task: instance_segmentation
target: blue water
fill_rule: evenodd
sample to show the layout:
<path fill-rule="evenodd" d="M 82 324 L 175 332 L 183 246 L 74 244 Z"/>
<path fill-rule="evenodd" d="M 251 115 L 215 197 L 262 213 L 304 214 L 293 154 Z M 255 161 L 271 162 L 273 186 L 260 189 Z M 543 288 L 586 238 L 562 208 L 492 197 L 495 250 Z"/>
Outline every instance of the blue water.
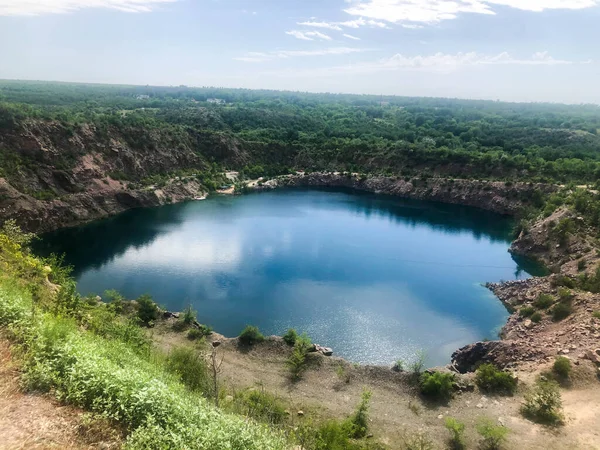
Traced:
<path fill-rule="evenodd" d="M 471 208 L 336 191 L 284 190 L 232 197 L 219 196 L 200 201 L 148 209 L 133 210 L 116 217 L 44 236 L 38 251 L 65 253 L 67 262 L 73 265 L 81 294 L 99 293 L 114 288 L 130 299 L 146 293 L 170 310 L 181 310 L 190 303 L 198 312 L 199 320 L 228 336 L 236 336 L 246 324 L 257 325 L 266 334 L 282 334 L 290 326 L 311 336 L 313 341 L 333 348 L 335 354 L 360 363 L 389 364 L 398 359 L 410 360 L 423 349 L 430 365 L 446 364 L 455 348 L 485 338 L 495 338 L 509 313 L 481 283 L 527 277 L 529 273 L 508 254 L 511 222 L 508 218 Z"/>

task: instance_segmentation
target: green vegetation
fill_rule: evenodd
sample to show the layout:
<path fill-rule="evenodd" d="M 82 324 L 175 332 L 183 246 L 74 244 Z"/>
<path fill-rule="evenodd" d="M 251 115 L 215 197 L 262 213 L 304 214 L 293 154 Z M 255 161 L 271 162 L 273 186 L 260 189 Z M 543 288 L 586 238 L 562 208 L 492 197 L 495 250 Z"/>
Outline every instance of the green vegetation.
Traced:
<path fill-rule="evenodd" d="M 280 425 L 284 423 L 287 418 L 287 415 L 284 403 L 276 396 L 267 392 L 263 389 L 252 389 L 239 393 L 235 395 L 233 409 L 236 413 L 253 418 L 258 421 L 272 425 Z"/>
<path fill-rule="evenodd" d="M 23 384 L 31 390 L 53 393 L 62 401 L 101 415 L 122 425 L 128 433 L 126 447 L 133 449 L 194 448 L 267 449 L 287 449 L 285 438 L 264 426 L 237 416 L 224 414 L 207 402 L 203 388 L 204 373 L 202 360 L 191 351 L 176 349 L 166 358 L 149 346 L 143 330 L 126 318 L 117 316 L 108 304 L 87 301 L 76 294 L 67 270 L 31 255 L 25 246 L 32 237 L 18 234 L 10 222 L 0 232 L 0 325 L 2 332 L 18 346 L 23 370 Z M 56 294 L 46 281 L 47 275 L 60 288 Z"/>
<path fill-rule="evenodd" d="M 561 321 L 567 317 L 571 314 L 573 310 L 572 305 L 568 302 L 559 302 L 553 307 L 551 311 L 552 315 L 552 319 L 555 321 Z"/>
<path fill-rule="evenodd" d="M 522 307 L 519 311 L 519 314 L 523 317 L 530 317 L 534 314 L 535 310 L 536 309 L 531 306 L 524 306 L 526 307 Z"/>
<path fill-rule="evenodd" d="M 488 363 L 480 365 L 476 371 L 476 377 L 475 381 L 477 385 L 482 391 L 512 395 L 515 391 L 517 387 L 517 380 L 511 373 L 498 369 L 495 365 Z"/>
<path fill-rule="evenodd" d="M 0 130 L 10 135 L 28 120 L 54 120 L 57 124 L 61 138 L 76 135 L 84 124 L 92 124 L 99 137 L 118 132 L 129 145 L 153 147 L 157 136 L 171 148 L 188 148 L 202 156 L 196 168 L 205 168 L 212 163 L 229 165 L 240 170 L 249 178 L 289 173 L 290 169 L 356 171 L 410 176 L 419 173 L 464 178 L 497 178 L 505 180 L 510 188 L 513 180 L 595 183 L 600 172 L 600 139 L 597 134 L 600 123 L 600 111 L 593 105 L 518 104 L 488 101 L 361 95 L 291 93 L 234 89 L 91 85 L 60 83 L 1 81 L 0 86 Z M 0 169 L 15 180 L 28 171 L 35 171 L 35 156 L 16 156 L 7 140 L 6 149 L 0 149 Z M 118 167 L 113 171 L 114 179 L 135 180 L 141 176 L 130 169 Z M 61 154 L 61 166 L 71 166 L 78 155 L 70 149 Z M 234 141 L 244 158 L 232 159 L 226 143 Z M 208 189 L 217 187 L 213 177 L 200 180 Z M 226 103 L 218 105 L 207 103 L 208 98 L 220 98 Z M 585 199 L 578 204 L 585 207 Z"/>
<path fill-rule="evenodd" d="M 238 339 L 242 344 L 247 345 L 252 345 L 263 342 L 266 339 L 256 326 L 247 325 L 241 333 Z"/>
<path fill-rule="evenodd" d="M 426 372 L 420 376 L 420 389 L 422 394 L 437 400 L 447 400 L 451 398 L 454 390 L 454 381 L 455 377 L 453 373 L 433 372 L 432 373 Z"/>
<path fill-rule="evenodd" d="M 571 361 L 566 357 L 562 356 L 558 356 L 555 360 L 552 369 L 553 373 L 561 379 L 565 380 L 569 378 L 571 373 L 572 367 Z"/>
<path fill-rule="evenodd" d="M 197 350 L 187 347 L 177 347 L 171 351 L 167 358 L 167 369 L 178 377 L 183 384 L 191 390 L 208 394 L 210 389 L 210 380 L 207 366 L 202 356 Z"/>
<path fill-rule="evenodd" d="M 151 296 L 147 294 L 144 294 L 137 299 L 137 316 L 142 323 L 150 327 L 158 318 L 159 313 L 159 309 L 155 302 L 153 301 Z"/>
<path fill-rule="evenodd" d="M 497 450 L 501 449 L 507 438 L 509 429 L 502 425 L 495 425 L 490 419 L 482 419 L 477 425 L 477 431 L 482 438 L 480 448 L 484 450 Z"/>
<path fill-rule="evenodd" d="M 348 420 L 347 422 L 350 426 L 350 437 L 355 439 L 365 437 L 367 434 L 369 426 L 368 423 L 368 416 L 369 404 L 372 394 L 369 390 L 364 390 L 362 394 L 361 400 L 354 413 Z"/>
<path fill-rule="evenodd" d="M 283 335 L 283 339 L 287 345 L 292 346 L 295 344 L 298 337 L 298 335 L 295 329 L 291 328 Z"/>
<path fill-rule="evenodd" d="M 536 312 L 532 314 L 531 317 L 532 322 L 537 323 L 539 323 L 542 319 L 543 317 L 541 313 L 540 312 Z"/>
<path fill-rule="evenodd" d="M 539 380 L 536 384 L 535 388 L 525 396 L 525 401 L 521 409 L 522 414 L 527 418 L 535 422 L 552 426 L 560 425 L 563 423 L 562 406 L 562 401 L 558 384 L 550 380 Z"/>
<path fill-rule="evenodd" d="M 592 314 L 593 317 L 597 319 L 600 319 L 600 311 L 594 311 Z"/>
<path fill-rule="evenodd" d="M 302 373 L 306 368 L 306 359 L 312 345 L 309 337 L 304 333 L 301 335 L 296 337 L 294 347 L 290 356 L 287 360 L 286 363 L 290 371 L 291 376 L 293 380 L 297 380 L 301 378 Z"/>
<path fill-rule="evenodd" d="M 541 293 L 533 303 L 534 308 L 543 309 L 549 308 L 554 302 L 554 298 L 551 295 L 547 294 Z"/>
<path fill-rule="evenodd" d="M 453 450 L 462 450 L 466 448 L 464 436 L 465 424 L 452 417 L 446 417 L 444 424 L 446 428 L 450 433 L 450 437 L 448 443 L 449 448 Z"/>

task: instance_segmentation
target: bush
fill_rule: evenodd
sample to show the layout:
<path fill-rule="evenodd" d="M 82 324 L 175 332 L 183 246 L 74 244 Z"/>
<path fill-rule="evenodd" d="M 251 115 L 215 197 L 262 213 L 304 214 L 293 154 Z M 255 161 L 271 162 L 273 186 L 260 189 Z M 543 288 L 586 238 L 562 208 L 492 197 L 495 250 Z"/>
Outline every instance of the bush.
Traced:
<path fill-rule="evenodd" d="M 256 326 L 247 325 L 241 333 L 239 337 L 240 342 L 246 345 L 251 345 L 263 342 L 265 339 L 263 335 Z"/>
<path fill-rule="evenodd" d="M 531 317 L 532 322 L 537 323 L 539 323 L 542 319 L 543 317 L 541 313 L 539 312 L 535 312 Z"/>
<path fill-rule="evenodd" d="M 306 367 L 306 357 L 311 346 L 311 341 L 306 334 L 303 334 L 297 337 L 292 353 L 286 361 L 286 364 L 290 370 L 291 375 L 293 380 L 299 380 Z"/>
<path fill-rule="evenodd" d="M 477 426 L 477 431 L 482 438 L 481 443 L 481 448 L 485 450 L 499 450 L 502 446 L 502 445 L 506 440 L 509 430 L 505 427 L 501 425 L 495 425 L 490 419 L 482 419 Z"/>
<path fill-rule="evenodd" d="M 292 346 L 294 346 L 295 342 L 298 337 L 298 335 L 295 329 L 291 328 L 283 335 L 283 339 L 287 345 Z"/>
<path fill-rule="evenodd" d="M 554 374 L 563 379 L 569 378 L 572 368 L 571 361 L 566 357 L 562 356 L 558 356 L 555 360 L 554 364 L 552 369 Z"/>
<path fill-rule="evenodd" d="M 600 311 L 594 311 L 592 314 L 593 317 L 597 319 L 600 319 Z"/>
<path fill-rule="evenodd" d="M 144 294 L 137 299 L 138 308 L 137 312 L 137 316 L 144 325 L 150 325 L 158 319 L 159 311 L 158 307 L 150 295 Z"/>
<path fill-rule="evenodd" d="M 450 432 L 450 436 L 448 444 L 450 448 L 456 450 L 461 450 L 465 448 L 464 434 L 465 428 L 465 424 L 452 417 L 447 417 L 444 422 L 446 429 Z"/>
<path fill-rule="evenodd" d="M 517 387 L 517 380 L 511 373 L 500 370 L 490 363 L 486 363 L 479 366 L 479 367 L 476 371 L 476 378 L 475 380 L 478 387 L 483 391 L 507 394 L 513 394 Z"/>
<path fill-rule="evenodd" d="M 534 308 L 531 306 L 524 306 L 526 307 L 522 307 L 519 311 L 520 316 L 525 317 L 531 317 L 535 312 L 535 308 Z"/>
<path fill-rule="evenodd" d="M 420 376 L 422 372 L 425 365 L 425 360 L 426 356 L 424 351 L 420 349 L 415 356 L 415 360 L 408 365 L 410 372 L 416 377 Z"/>
<path fill-rule="evenodd" d="M 190 329 L 189 330 L 187 334 L 188 339 L 193 340 L 199 339 L 209 335 L 212 333 L 212 328 L 208 326 L 204 325 L 200 325 L 199 327 L 194 327 Z"/>
<path fill-rule="evenodd" d="M 535 301 L 534 300 L 533 306 L 536 308 L 541 309 L 545 309 L 551 306 L 554 302 L 554 298 L 550 295 L 542 293 L 541 292 Z"/>
<path fill-rule="evenodd" d="M 552 309 L 552 317 L 554 321 L 560 321 L 566 318 L 572 313 L 573 309 L 571 304 L 564 302 L 560 302 L 555 305 Z"/>
<path fill-rule="evenodd" d="M 196 320 L 197 316 L 196 310 L 195 312 L 190 305 L 184 309 L 182 320 L 184 324 L 189 325 L 193 324 Z"/>
<path fill-rule="evenodd" d="M 571 291 L 568 289 L 564 288 L 560 288 L 558 291 L 559 298 L 561 302 L 569 302 L 573 299 L 573 295 Z"/>
<path fill-rule="evenodd" d="M 436 446 L 430 437 L 423 432 L 416 433 L 404 436 L 403 441 L 403 450 L 435 450 Z"/>
<path fill-rule="evenodd" d="M 188 347 L 179 347 L 172 350 L 167 359 L 167 363 L 166 367 L 171 373 L 176 374 L 183 384 L 193 391 L 208 393 L 210 381 L 207 365 L 205 361 L 197 351 Z"/>
<path fill-rule="evenodd" d="M 563 423 L 562 408 L 562 401 L 558 385 L 555 382 L 542 380 L 538 382 L 534 390 L 526 394 L 524 403 L 521 409 L 522 414 L 527 418 L 535 422 L 548 425 L 559 425 Z"/>
<path fill-rule="evenodd" d="M 361 438 L 366 436 L 368 431 L 368 416 L 369 404 L 372 393 L 365 389 L 362 394 L 362 398 L 353 415 L 347 420 L 350 425 L 350 438 Z"/>
<path fill-rule="evenodd" d="M 575 280 L 567 276 L 563 275 L 557 275 L 552 284 L 556 286 L 561 286 L 572 289 L 575 288 L 576 284 Z"/>
<path fill-rule="evenodd" d="M 420 382 L 420 389 L 422 394 L 429 397 L 446 400 L 451 398 L 453 392 L 454 380 L 455 379 L 454 374 L 450 373 L 434 372 L 432 373 L 426 372 L 421 375 Z"/>

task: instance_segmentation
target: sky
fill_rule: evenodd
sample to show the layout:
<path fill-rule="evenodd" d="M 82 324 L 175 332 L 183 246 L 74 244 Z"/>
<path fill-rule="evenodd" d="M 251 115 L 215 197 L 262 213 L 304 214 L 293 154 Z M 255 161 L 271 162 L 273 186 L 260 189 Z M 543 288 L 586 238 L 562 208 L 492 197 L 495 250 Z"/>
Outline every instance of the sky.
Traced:
<path fill-rule="evenodd" d="M 0 78 L 131 84 L 240 87 L 300 91 L 408 95 L 574 103 L 600 103 L 600 0 L 0 0 Z"/>

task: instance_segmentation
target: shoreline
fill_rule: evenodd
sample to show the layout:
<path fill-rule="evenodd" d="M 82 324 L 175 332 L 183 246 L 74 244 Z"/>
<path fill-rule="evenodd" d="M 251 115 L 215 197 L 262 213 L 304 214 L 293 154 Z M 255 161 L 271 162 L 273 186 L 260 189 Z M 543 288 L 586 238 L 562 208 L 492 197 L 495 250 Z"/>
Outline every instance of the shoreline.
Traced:
<path fill-rule="evenodd" d="M 281 176 L 265 181 L 260 179 L 247 182 L 244 187 L 252 192 L 287 187 L 318 187 L 349 188 L 357 191 L 389 195 L 395 197 L 464 205 L 512 216 L 528 204 L 528 200 L 534 191 L 540 189 L 547 193 L 556 190 L 556 186 L 521 183 L 433 178 L 424 179 L 418 178 L 407 179 L 398 177 L 372 177 L 336 172 L 306 173 Z M 547 360 L 551 356 L 563 354 L 561 348 L 554 353 L 545 347 L 531 352 L 519 342 L 534 343 L 538 328 L 547 328 L 547 324 L 529 325 L 523 332 L 524 322 L 516 310 L 528 301 L 529 283 L 549 285 L 549 276 L 528 278 L 525 282 L 486 283 L 482 281 L 507 308 L 510 315 L 503 327 L 498 340 L 475 342 L 458 349 L 453 353 L 448 367 L 459 372 L 471 371 L 478 361 L 491 361 L 502 367 L 514 367 Z M 66 226 L 74 226 L 113 215 L 128 209 L 153 206 L 207 198 L 196 182 L 178 178 L 160 190 L 144 189 L 149 201 L 145 204 L 124 202 L 114 213 L 108 212 L 99 216 L 90 215 Z M 549 267 L 556 263 L 556 255 L 532 251 L 528 244 L 522 235 L 512 241 L 509 252 L 534 259 Z M 233 188 L 224 192 L 216 192 L 217 196 L 238 194 Z M 548 239 L 548 233 L 538 230 L 539 238 Z M 171 192 L 179 192 L 178 196 L 168 198 Z M 519 302 L 512 301 L 515 297 L 522 298 Z M 559 261 L 561 271 L 565 264 Z M 565 341 L 565 345 L 575 345 Z"/>

